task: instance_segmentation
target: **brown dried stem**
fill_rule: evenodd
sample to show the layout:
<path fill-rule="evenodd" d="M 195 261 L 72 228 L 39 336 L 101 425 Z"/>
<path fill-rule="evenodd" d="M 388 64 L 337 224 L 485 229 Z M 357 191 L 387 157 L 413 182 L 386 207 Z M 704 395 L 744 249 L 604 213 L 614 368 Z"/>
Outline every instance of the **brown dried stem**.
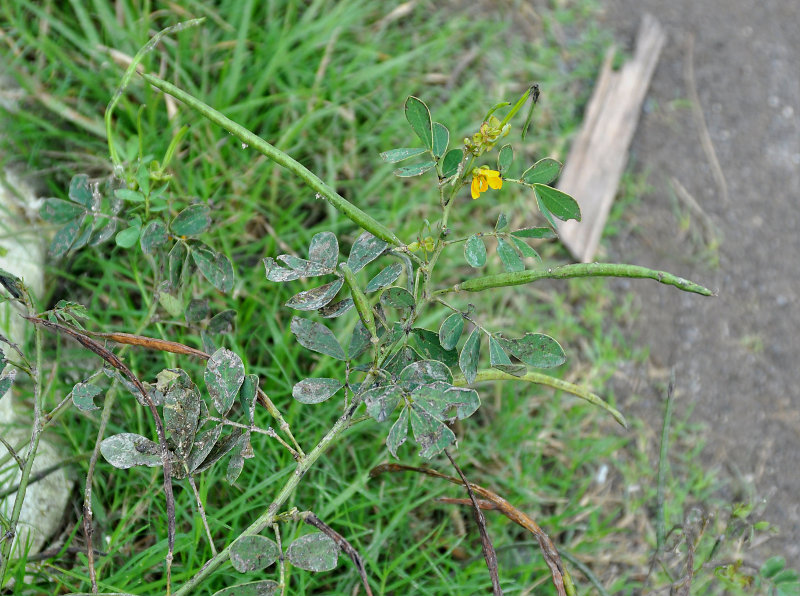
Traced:
<path fill-rule="evenodd" d="M 574 594 L 574 587 L 570 577 L 564 567 L 558 552 L 548 535 L 526 514 L 492 491 L 474 483 L 468 483 L 474 493 L 489 501 L 501 512 L 511 520 L 532 533 L 538 542 L 546 563 L 550 570 L 553 582 L 559 596 L 568 596 L 568 591 Z M 375 477 L 386 472 L 414 472 L 442 479 L 455 484 L 463 484 L 460 479 L 446 475 L 431 469 L 392 463 L 379 465 L 370 471 L 370 476 Z"/>

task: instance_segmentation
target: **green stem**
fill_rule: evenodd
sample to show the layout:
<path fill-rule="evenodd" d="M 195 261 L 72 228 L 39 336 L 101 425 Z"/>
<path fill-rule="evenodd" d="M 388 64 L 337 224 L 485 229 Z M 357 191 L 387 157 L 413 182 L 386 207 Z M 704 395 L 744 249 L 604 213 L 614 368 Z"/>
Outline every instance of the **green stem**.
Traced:
<path fill-rule="evenodd" d="M 453 292 L 463 291 L 476 292 L 499 287 L 505 287 L 530 283 L 543 279 L 560 279 L 586 277 L 610 277 L 643 278 L 652 279 L 664 284 L 674 286 L 684 291 L 691 292 L 707 296 L 714 295 L 710 290 L 693 282 L 666 272 L 633 265 L 600 263 L 591 263 L 587 264 L 574 264 L 551 268 L 493 275 L 471 279 L 448 288 L 436 291 L 433 295 L 441 295 Z"/>
<path fill-rule="evenodd" d="M 196 593 L 196 588 L 213 572 L 229 559 L 232 546 L 243 537 L 258 534 L 276 520 L 279 510 L 289 498 L 307 472 L 341 434 L 351 426 L 351 419 L 359 404 L 353 404 L 337 421 L 315 447 L 303 458 L 298 463 L 297 468 L 270 505 L 236 540 L 227 545 L 224 549 L 207 561 L 205 565 L 195 574 L 179 589 L 174 592 L 174 596 L 183 596 Z"/>
<path fill-rule="evenodd" d="M 43 345 L 41 328 L 37 326 L 34 330 L 36 358 L 36 363 L 33 377 L 34 383 L 34 417 L 29 449 L 25 461 L 25 465 L 21 473 L 19 485 L 10 517 L 7 533 L 3 536 L 2 547 L 0 551 L 0 589 L 5 583 L 5 579 L 10 560 L 12 547 L 15 541 L 17 527 L 36 455 L 42 430 L 43 395 L 40 376 L 43 369 Z M 29 313 L 33 314 L 33 309 L 29 307 Z"/>
<path fill-rule="evenodd" d="M 613 416 L 623 427 L 627 428 L 627 421 L 621 413 L 598 396 L 584 388 L 569 382 L 536 372 L 529 372 L 521 376 L 515 376 L 495 369 L 478 370 L 474 383 L 489 381 L 512 380 L 544 385 L 573 394 L 605 410 Z M 455 374 L 453 384 L 457 386 L 468 386 L 462 374 Z"/>
<path fill-rule="evenodd" d="M 358 225 L 375 236 L 395 246 L 404 246 L 403 242 L 387 227 L 342 197 L 304 166 L 282 151 L 198 99 L 168 82 L 150 74 L 140 75 L 150 84 L 181 101 L 211 121 L 225 129 L 244 143 L 258 151 L 276 163 L 284 167 L 301 179 L 335 208 Z"/>

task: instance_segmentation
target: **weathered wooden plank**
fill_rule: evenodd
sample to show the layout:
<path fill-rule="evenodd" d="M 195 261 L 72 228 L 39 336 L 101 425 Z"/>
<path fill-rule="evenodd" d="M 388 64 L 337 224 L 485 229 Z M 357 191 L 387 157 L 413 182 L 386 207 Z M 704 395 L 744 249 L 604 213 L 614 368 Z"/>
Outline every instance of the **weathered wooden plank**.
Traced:
<path fill-rule="evenodd" d="M 638 31 L 634 57 L 617 71 L 612 70 L 613 48 L 607 54 L 585 115 L 582 127 L 569 153 L 558 187 L 575 198 L 581 207 L 582 221 L 560 222 L 558 231 L 563 242 L 577 261 L 592 262 L 628 157 L 628 152 L 638 121 L 643 101 L 666 39 L 666 34 L 656 19 L 650 15 L 645 15 Z"/>

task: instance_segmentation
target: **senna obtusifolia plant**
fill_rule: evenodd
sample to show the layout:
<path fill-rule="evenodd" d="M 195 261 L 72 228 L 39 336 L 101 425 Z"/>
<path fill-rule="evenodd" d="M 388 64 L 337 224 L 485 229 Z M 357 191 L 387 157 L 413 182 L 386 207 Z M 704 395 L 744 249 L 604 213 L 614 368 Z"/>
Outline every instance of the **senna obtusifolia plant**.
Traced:
<path fill-rule="evenodd" d="M 562 165 L 550 157 L 519 166 L 511 144 L 512 120 L 528 107 L 526 130 L 540 91 L 534 84 L 516 102 L 494 105 L 471 136 L 457 140 L 421 99 L 409 96 L 403 107 L 410 129 L 406 147 L 388 150 L 379 157 L 389 163 L 414 161 L 395 170 L 398 177 L 424 176 L 431 182 L 430 209 L 417 237 L 407 238 L 339 195 L 308 169 L 249 130 L 163 79 L 144 72 L 144 81 L 178 100 L 303 180 L 314 193 L 362 229 L 346 251 L 332 231 L 319 232 L 311 240 L 304 259 L 287 253 L 264 259 L 266 278 L 279 285 L 302 279 L 320 279 L 316 287 L 296 293 L 285 305 L 295 312 L 289 327 L 297 342 L 312 353 L 344 362 L 342 378 L 298 378 L 291 395 L 305 405 L 340 399 L 343 412 L 317 444 L 309 447 L 299 430 L 291 427 L 271 399 L 265 381 L 247 372 L 246 355 L 215 346 L 213 333 L 230 322 L 230 313 L 219 313 L 203 332 L 203 350 L 137 334 L 91 332 L 82 327 L 80 306 L 64 302 L 44 315 L 35 313 L 15 277 L 3 273 L 0 279 L 36 326 L 74 338 L 105 361 L 103 371 L 75 386 L 71 401 L 82 410 L 96 409 L 93 399 L 101 393 L 100 377 L 127 388 L 150 414 L 158 433 L 153 438 L 125 432 L 104 438 L 98 445 L 100 454 L 115 467 L 162 466 L 169 525 L 166 565 L 168 587 L 174 547 L 175 523 L 171 492 L 172 482 L 185 482 L 194 490 L 203 522 L 208 518 L 193 478 L 227 458 L 227 480 L 234 483 L 248 458 L 257 457 L 249 439 L 256 432 L 278 440 L 297 462 L 246 530 L 228 544 L 219 545 L 205 524 L 213 556 L 173 593 L 191 594 L 220 567 L 229 563 L 239 572 L 253 572 L 278 563 L 274 578 L 230 586 L 217 594 L 268 594 L 285 592 L 285 564 L 320 572 L 334 568 L 340 550 L 351 558 L 369 594 L 369 571 L 348 541 L 312 513 L 286 508 L 287 501 L 313 465 L 355 424 L 373 424 L 393 458 L 412 456 L 404 444 L 412 442 L 423 461 L 445 455 L 458 472 L 458 478 L 436 475 L 466 485 L 478 521 L 487 565 L 498 594 L 497 565 L 476 494 L 537 536 L 558 594 L 574 593 L 574 587 L 554 545 L 534 522 L 493 492 L 468 482 L 453 460 L 456 439 L 451 423 L 471 416 L 482 405 L 477 386 L 491 380 L 543 385 L 589 400 L 625 425 L 624 416 L 594 393 L 541 371 L 562 365 L 567 357 L 556 339 L 532 329 L 508 334 L 489 326 L 475 307 L 464 300 L 465 292 L 491 292 L 544 279 L 604 276 L 647 278 L 708 297 L 710 290 L 665 272 L 627 265 L 592 263 L 551 267 L 543 264 L 535 246 L 556 238 L 556 220 L 581 219 L 577 201 L 553 186 Z M 210 209 L 204 204 L 191 205 L 172 217 L 169 213 L 167 168 L 181 133 L 161 161 L 127 168 L 109 140 L 117 178 L 104 187 L 78 176 L 70 187 L 69 200 L 48 199 L 41 214 L 49 222 L 62 225 L 52 244 L 56 256 L 113 238 L 120 247 L 139 247 L 147 258 L 164 258 L 164 275 L 150 314 L 159 307 L 176 316 L 184 309 L 177 297 L 191 270 L 196 270 L 220 292 L 232 290 L 235 264 L 196 237 L 210 226 Z M 502 213 L 493 229 L 462 230 L 466 223 L 451 220 L 456 205 L 472 199 L 499 201 L 513 184 L 526 189 L 544 224 L 514 229 Z M 179 367 L 164 370 L 151 382 L 141 381 L 106 344 L 108 340 L 207 361 L 202 383 Z M 280 523 L 300 520 L 320 530 L 282 545 Z M 276 429 L 256 427 L 253 414 L 260 403 L 276 419 Z M 352 316 L 355 330 L 342 338 L 332 320 Z M 484 276 L 482 270 L 491 257 L 498 259 L 505 273 Z M 411 470 L 434 472 L 393 464 L 376 472 Z M 120 92 L 132 80 L 139 55 L 126 74 Z M 93 585 L 97 585 L 90 552 L 89 562 Z M 453 263 L 462 259 L 466 267 L 452 268 Z M 91 519 L 89 498 L 83 512 Z M 106 115 L 110 124 L 114 100 Z"/>

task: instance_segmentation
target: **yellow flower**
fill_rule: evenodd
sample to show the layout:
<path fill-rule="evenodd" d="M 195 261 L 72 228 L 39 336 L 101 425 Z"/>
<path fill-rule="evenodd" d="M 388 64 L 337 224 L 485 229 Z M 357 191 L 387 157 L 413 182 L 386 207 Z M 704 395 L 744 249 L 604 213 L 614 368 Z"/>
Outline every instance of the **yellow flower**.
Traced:
<path fill-rule="evenodd" d="M 499 190 L 502 186 L 502 180 L 499 171 L 489 169 L 488 166 L 480 166 L 482 167 L 473 169 L 472 173 L 473 177 L 471 185 L 471 195 L 473 199 L 477 199 L 482 192 L 486 192 L 490 188 Z"/>

